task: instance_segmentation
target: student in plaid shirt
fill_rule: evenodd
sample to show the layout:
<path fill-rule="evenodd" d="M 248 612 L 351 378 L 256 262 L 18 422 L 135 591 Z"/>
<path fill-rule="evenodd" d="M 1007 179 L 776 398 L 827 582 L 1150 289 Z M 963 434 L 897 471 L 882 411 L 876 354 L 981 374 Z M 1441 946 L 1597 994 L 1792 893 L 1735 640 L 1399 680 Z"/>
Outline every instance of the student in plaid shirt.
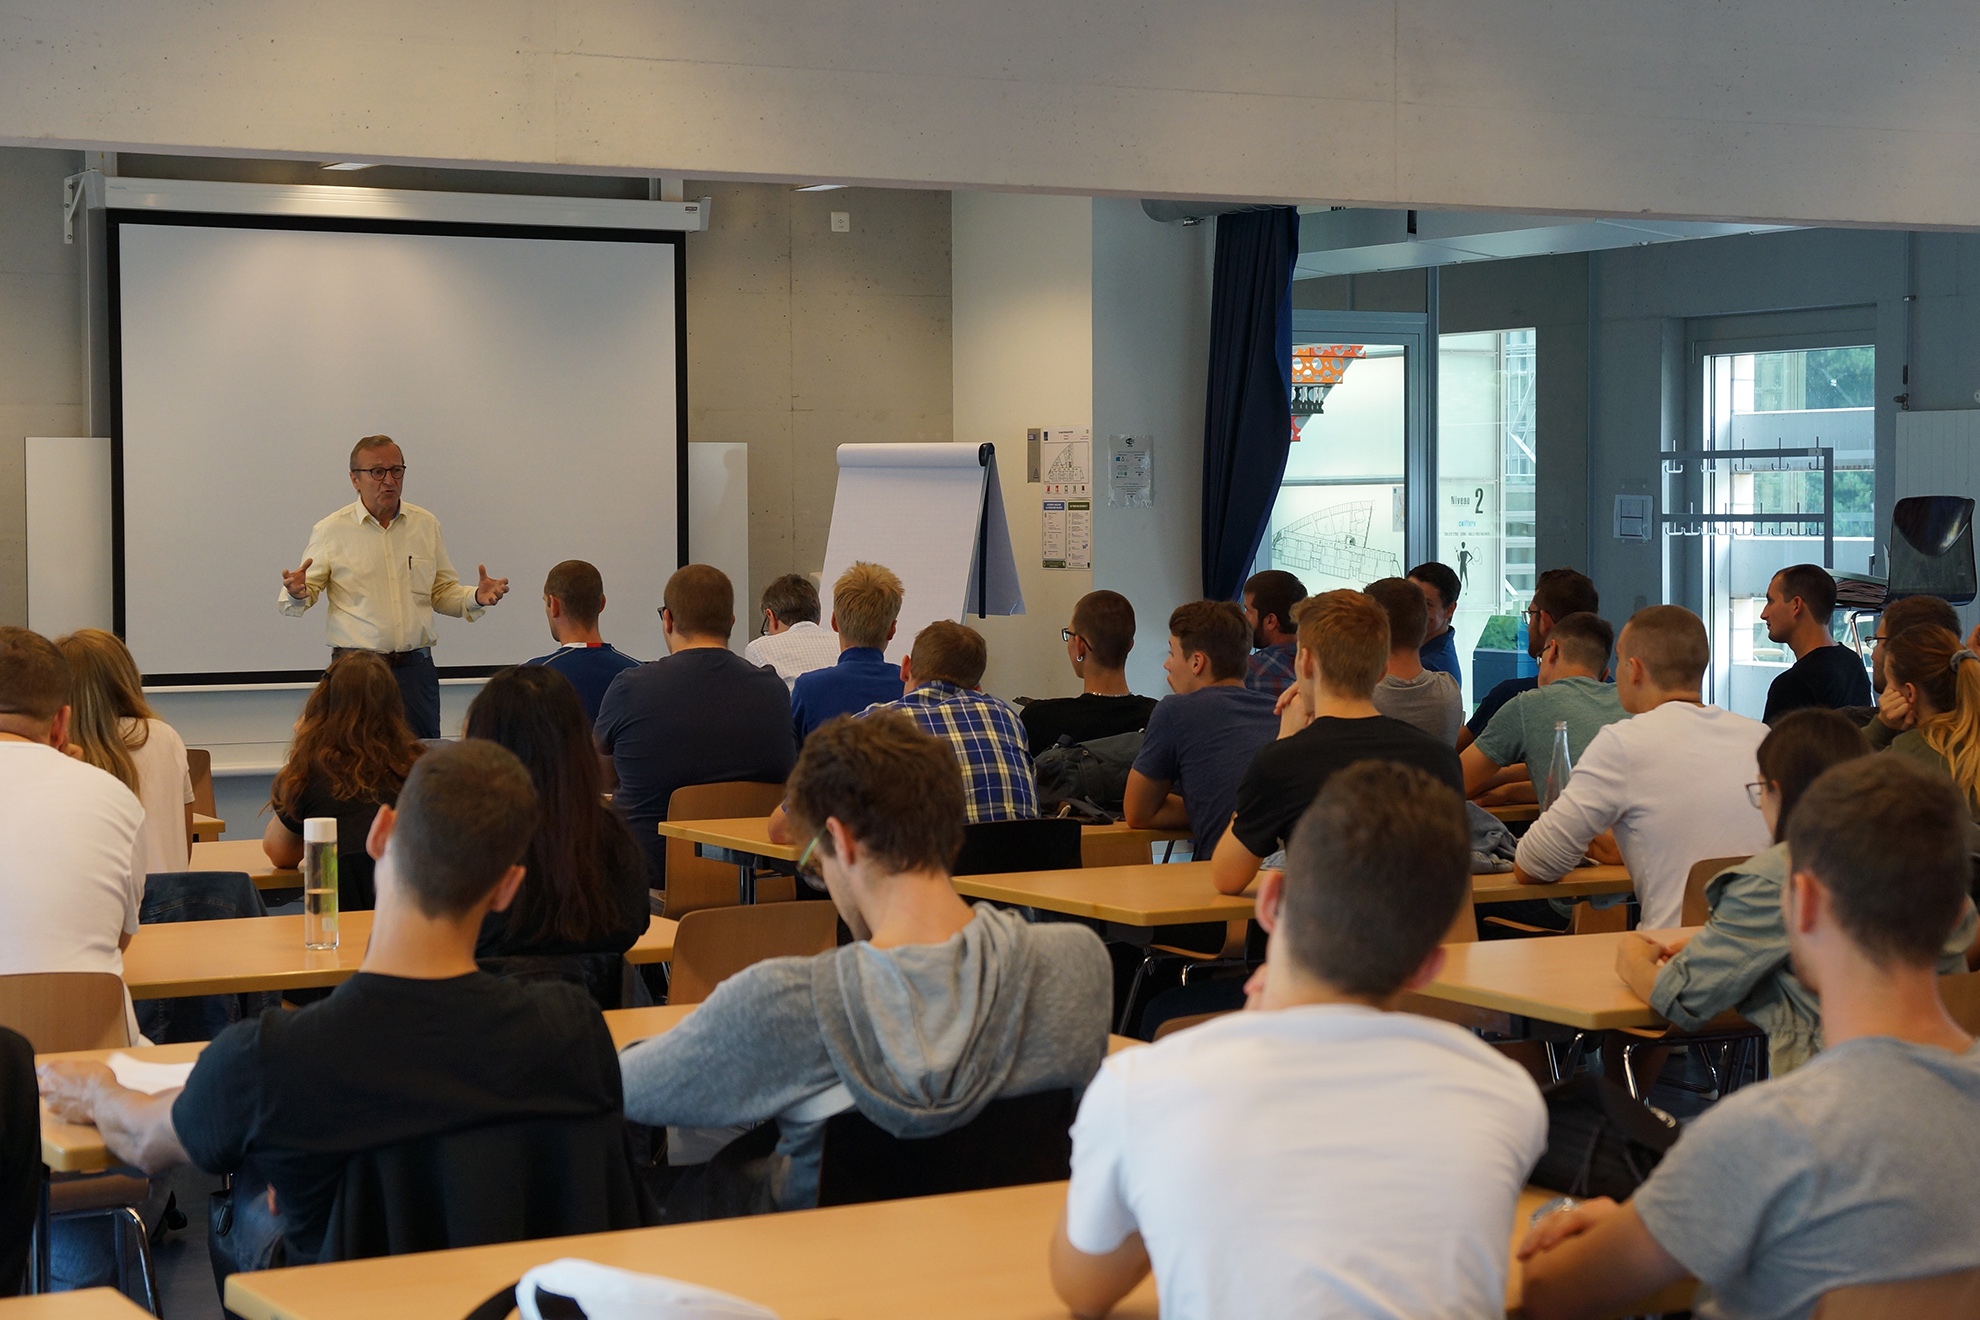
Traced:
<path fill-rule="evenodd" d="M 926 732 L 951 743 L 963 773 L 968 823 L 1037 818 L 1039 814 L 1033 767 L 1024 730 L 1013 708 L 978 688 L 987 663 L 987 644 L 977 631 L 952 621 L 937 621 L 920 630 L 901 671 L 906 693 L 899 701 L 871 705 L 861 716 L 880 710 L 901 710 Z"/>

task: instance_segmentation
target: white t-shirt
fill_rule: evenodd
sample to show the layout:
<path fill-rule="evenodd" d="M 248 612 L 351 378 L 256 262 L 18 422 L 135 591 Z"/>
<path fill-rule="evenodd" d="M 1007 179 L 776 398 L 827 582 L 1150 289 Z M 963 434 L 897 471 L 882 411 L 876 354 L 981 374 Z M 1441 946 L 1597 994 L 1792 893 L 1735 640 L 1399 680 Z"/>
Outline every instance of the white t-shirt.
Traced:
<path fill-rule="evenodd" d="M 1559 879 L 1579 863 L 1591 839 L 1611 828 L 1642 905 L 1641 926 L 1650 930 L 1679 926 L 1686 882 L 1692 864 L 1713 857 L 1749 857 L 1771 847 L 1772 839 L 1761 813 L 1749 802 L 1744 785 L 1758 778 L 1756 752 L 1769 730 L 1765 724 L 1720 708 L 1670 700 L 1651 710 L 1601 729 L 1586 747 L 1558 801 L 1535 821 L 1518 845 L 1517 862 L 1526 872 L 1546 882 Z"/>
<path fill-rule="evenodd" d="M 144 811 L 136 796 L 113 776 L 45 745 L 0 738 L 0 974 L 71 971 L 103 971 L 123 976 L 120 936 L 137 933 L 144 885 Z"/>
<path fill-rule="evenodd" d="M 1516 1200 L 1546 1141 L 1546 1111 L 1530 1075 L 1463 1030 L 1431 1019 L 1348 1004 L 1233 1014 L 1108 1058 L 1083 1097 L 1075 1127 L 1067 1228 L 1071 1245 L 1092 1255 L 1114 1251 L 1130 1232 L 1140 1231 L 1155 1273 L 1163 1320 L 1221 1317 L 1394 1317 L 1414 1320 L 1501 1315 Z"/>
<path fill-rule="evenodd" d="M 836 665 L 840 649 L 838 635 L 815 622 L 800 621 L 778 634 L 759 637 L 745 646 L 744 657 L 752 664 L 772 667 L 790 688 L 803 673 Z"/>
<path fill-rule="evenodd" d="M 189 845 L 185 829 L 184 807 L 194 800 L 186 747 L 178 733 L 161 720 L 148 720 L 149 733 L 145 746 L 131 750 L 138 774 L 138 797 L 145 811 L 144 840 L 146 873 L 188 871 L 189 867 Z"/>

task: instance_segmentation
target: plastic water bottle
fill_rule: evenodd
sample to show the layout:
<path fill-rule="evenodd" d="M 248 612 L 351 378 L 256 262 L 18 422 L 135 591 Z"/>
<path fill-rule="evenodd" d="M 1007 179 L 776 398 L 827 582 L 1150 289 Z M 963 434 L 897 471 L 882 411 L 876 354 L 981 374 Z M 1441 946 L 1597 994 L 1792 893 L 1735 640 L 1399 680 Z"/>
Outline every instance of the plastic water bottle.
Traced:
<path fill-rule="evenodd" d="M 304 912 L 304 948 L 311 950 L 329 950 L 338 948 L 338 868 L 336 819 L 319 817 L 304 820 L 303 894 Z"/>
<path fill-rule="evenodd" d="M 1540 798 L 1540 807 L 1543 812 L 1552 807 L 1563 791 L 1572 773 L 1571 756 L 1567 722 L 1555 721 L 1547 772 Z"/>

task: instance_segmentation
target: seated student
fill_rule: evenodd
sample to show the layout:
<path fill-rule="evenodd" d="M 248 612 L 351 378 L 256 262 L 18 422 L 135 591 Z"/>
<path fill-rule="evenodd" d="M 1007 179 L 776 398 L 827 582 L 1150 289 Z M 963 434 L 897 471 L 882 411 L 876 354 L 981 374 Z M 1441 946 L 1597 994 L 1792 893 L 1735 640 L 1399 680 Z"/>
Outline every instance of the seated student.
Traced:
<path fill-rule="evenodd" d="M 1162 699 L 1149 719 L 1146 739 L 1130 770 L 1124 799 L 1125 821 L 1133 828 L 1191 829 L 1195 857 L 1205 861 L 1214 851 L 1230 819 L 1238 783 L 1256 752 L 1273 739 L 1279 726 L 1272 697 L 1249 686 L 1244 679 L 1246 624 L 1232 603 L 1205 600 L 1178 606 L 1169 619 L 1169 651 L 1164 666 L 1173 695 Z"/>
<path fill-rule="evenodd" d="M 1415 767 L 1369 761 L 1334 774 L 1294 828 L 1284 869 L 1262 880 L 1257 917 L 1270 932 L 1266 962 L 1252 978 L 1246 1010 L 1110 1057 L 1086 1092 L 1075 1124 L 1072 1179 L 1050 1257 L 1054 1288 L 1076 1315 L 1103 1315 L 1153 1267 L 1164 1317 L 1484 1316 L 1502 1313 L 1513 1208 L 1546 1139 L 1546 1110 L 1529 1074 L 1462 1029 L 1394 1009 L 1402 994 L 1434 978 L 1445 957 L 1439 943 L 1470 891 L 1469 833 L 1457 794 Z"/>
<path fill-rule="evenodd" d="M 1243 592 L 1245 618 L 1252 631 L 1251 644 L 1258 649 L 1249 658 L 1243 681 L 1245 686 L 1276 699 L 1293 680 L 1293 657 L 1296 646 L 1296 633 L 1292 618 L 1293 607 L 1308 594 L 1297 576 L 1282 570 L 1267 570 L 1253 575 L 1245 584 Z"/>
<path fill-rule="evenodd" d="M 1550 769 L 1555 723 L 1566 721 L 1572 766 L 1578 765 L 1590 741 L 1603 728 L 1627 718 L 1615 686 L 1601 679 L 1608 668 L 1614 630 L 1595 614 L 1568 615 L 1553 627 L 1540 656 L 1539 687 L 1507 702 L 1461 755 L 1467 795 L 1475 797 L 1496 780 L 1502 767 L 1525 765 L 1528 779 L 1516 799 L 1509 793 L 1505 799 L 1538 802 Z"/>
<path fill-rule="evenodd" d="M 661 618 L 669 655 L 619 675 L 607 692 L 595 725 L 597 747 L 611 762 L 608 786 L 649 859 L 651 886 L 662 887 L 665 873 L 665 840 L 656 832 L 674 790 L 684 786 L 732 781 L 783 782 L 795 758 L 789 694 L 777 676 L 726 649 L 734 625 L 733 588 L 725 574 L 710 565 L 692 564 L 675 571 L 666 584 Z"/>
<path fill-rule="evenodd" d="M 1789 646 L 1797 661 L 1772 681 L 1762 719 L 1770 725 L 1788 711 L 1809 707 L 1835 708 L 1865 705 L 1871 698 L 1871 686 L 1860 654 L 1836 641 L 1830 630 L 1836 603 L 1836 583 L 1829 573 L 1817 565 L 1799 564 L 1780 570 L 1770 581 L 1762 614 L 1769 640 Z"/>
<path fill-rule="evenodd" d="M 1369 584 L 1365 591 L 1388 613 L 1390 628 L 1390 648 L 1385 674 L 1372 695 L 1377 710 L 1454 746 L 1464 719 L 1462 696 L 1457 680 L 1447 673 L 1424 668 L 1420 660 L 1420 642 L 1414 640 L 1428 627 L 1428 615 L 1422 590 L 1403 578 L 1388 578 Z"/>
<path fill-rule="evenodd" d="M 1711 915 L 1702 929 L 1664 936 L 1640 932 L 1617 948 L 1617 973 L 1626 984 L 1680 1030 L 1697 1031 L 1719 1014 L 1734 1009 L 1768 1033 L 1770 1074 L 1779 1077 L 1806 1063 L 1821 1047 L 1821 1004 L 1792 971 L 1781 901 L 1790 865 L 1785 840 L 1787 820 L 1809 785 L 1830 767 L 1869 754 L 1861 733 L 1838 712 L 1808 708 L 1783 715 L 1757 749 L 1759 799 L 1759 809 L 1775 841 L 1771 848 L 1714 876 L 1705 888 Z M 1964 955 L 1980 923 L 1969 903 L 1939 960 L 1940 973 L 1964 972 Z"/>
<path fill-rule="evenodd" d="M 1461 591 L 1461 583 L 1457 574 L 1447 565 L 1434 561 L 1427 561 L 1411 569 L 1406 576 L 1423 592 L 1429 612 L 1428 633 L 1418 652 L 1423 668 L 1448 674 L 1462 684 L 1462 676 L 1453 622 Z"/>
<path fill-rule="evenodd" d="M 98 1126 L 115 1159 L 154 1174 L 187 1162 L 213 1174 L 237 1175 L 236 1194 L 265 1181 L 274 1196 L 291 1265 L 319 1259 L 345 1160 L 363 1151 L 472 1127 L 542 1118 L 587 1118 L 619 1110 L 622 1090 L 609 1032 L 591 999 L 575 984 L 503 980 L 476 970 L 474 947 L 485 913 L 508 907 L 524 877 L 520 859 L 534 827 L 535 801 L 528 775 L 512 755 L 490 742 L 474 740 L 433 748 L 413 768 L 394 807 L 380 806 L 367 843 L 377 865 L 378 907 L 361 969 L 326 998 L 294 1012 L 269 1012 L 226 1028 L 201 1054 L 185 1088 L 150 1095 L 122 1088 L 103 1063 L 48 1062 L 39 1068 L 42 1093 L 56 1114 Z"/>
<path fill-rule="evenodd" d="M 838 714 L 859 712 L 869 705 L 900 699 L 903 689 L 898 667 L 885 659 L 882 650 L 894 636 L 903 596 L 901 579 L 884 566 L 861 561 L 844 570 L 834 587 L 831 626 L 840 647 L 835 664 L 800 675 L 788 690 L 796 740 L 800 745 L 814 728 Z"/>
<path fill-rule="evenodd" d="M 1746 797 L 1747 774 L 1767 729 L 1762 723 L 1704 703 L 1699 695 L 1710 652 L 1703 622 L 1683 607 L 1660 604 L 1636 612 L 1616 643 L 1616 685 L 1622 708 L 1634 717 L 1602 728 L 1588 744 L 1559 800 L 1538 818 L 1519 842 L 1514 873 L 1520 884 L 1551 884 L 1577 866 L 1598 834 L 1610 829 L 1635 885 L 1644 930 L 1678 927 L 1689 868 L 1704 857 L 1753 855 L 1768 846 L 1767 828 Z"/>
<path fill-rule="evenodd" d="M 1212 882 L 1221 893 L 1239 894 L 1252 882 L 1263 859 L 1283 848 L 1304 811 L 1334 774 L 1359 761 L 1382 760 L 1416 766 L 1461 794 L 1464 779 L 1456 750 L 1450 745 L 1377 711 L 1371 696 L 1383 674 L 1389 654 L 1388 615 L 1374 599 L 1361 591 L 1336 590 L 1309 597 L 1298 610 L 1297 686 L 1283 702 L 1278 739 L 1262 747 L 1244 773 L 1235 797 L 1235 816 L 1213 856 Z"/>
<path fill-rule="evenodd" d="M 138 796 L 145 809 L 144 845 L 146 873 L 181 872 L 189 869 L 193 792 L 186 747 L 178 732 L 157 717 L 144 696 L 141 676 L 124 642 L 113 633 L 97 629 L 83 629 L 56 641 L 72 677 L 69 743 L 80 750 L 82 760 L 113 775 Z"/>
<path fill-rule="evenodd" d="M 525 662 L 530 665 L 551 667 L 566 676 L 578 692 L 588 721 L 595 721 L 604 695 L 616 675 L 641 663 L 617 650 L 600 637 L 598 619 L 606 603 L 600 571 L 583 560 L 566 560 L 551 568 L 543 588 L 545 612 L 552 638 L 559 643 L 558 651 Z"/>
<path fill-rule="evenodd" d="M 559 672 L 544 666 L 504 669 L 492 675 L 466 711 L 463 738 L 489 740 L 513 752 L 529 773 L 538 803 L 536 826 L 523 857 L 525 878 L 512 904 L 486 915 L 476 946 L 476 957 L 626 952 L 647 929 L 650 919 L 647 860 L 621 815 L 601 803 L 601 766 L 577 691 Z"/>
<path fill-rule="evenodd" d="M 334 659 L 323 678 L 307 698 L 284 765 L 274 778 L 270 797 L 274 816 L 264 833 L 263 850 L 277 867 L 295 867 L 302 862 L 304 820 L 329 816 L 337 821 L 339 906 L 343 910 L 370 910 L 374 905 L 374 867 L 365 842 L 379 807 L 391 805 L 423 748 L 406 723 L 403 699 L 393 673 L 382 657 L 372 652 L 349 652 Z"/>
<path fill-rule="evenodd" d="M 1970 872 L 1964 804 L 1942 776 L 1896 757 L 1859 758 L 1830 769 L 1810 786 L 1788 820 L 1786 842 L 1792 863 L 1782 900 L 1794 974 L 1820 998 L 1826 1044 L 1821 1054 L 1789 1076 L 1742 1088 L 1697 1117 L 1628 1203 L 1593 1200 L 1543 1218 L 1524 1241 L 1524 1314 L 1542 1320 L 1621 1314 L 1631 1303 L 1690 1274 L 1711 1290 L 1700 1316 L 1806 1317 L 1824 1294 L 1840 1288 L 1980 1269 L 1980 1141 L 1980 1053 L 1940 1000 L 1935 964 L 1964 903 Z"/>
<path fill-rule="evenodd" d="M 929 1137 L 968 1123 L 994 1098 L 1085 1086 L 1106 1052 L 1112 976 L 1108 955 L 1093 932 L 1071 923 L 1029 925 L 1013 912 L 965 904 L 952 887 L 947 869 L 962 843 L 965 813 L 963 781 L 950 748 L 895 711 L 881 710 L 862 719 L 838 718 L 808 738 L 789 782 L 787 805 L 794 836 L 809 840 L 799 867 L 820 875 L 855 942 L 810 958 L 782 957 L 759 962 L 723 981 L 700 1007 L 673 1030 L 628 1048 L 621 1057 L 629 1117 L 643 1123 L 706 1127 L 779 1120 L 776 1166 L 761 1196 L 762 1209 L 798 1209 L 816 1204 L 824 1119 L 853 1107 L 897 1138 Z"/>
<path fill-rule="evenodd" d="M 68 744 L 71 709 L 71 673 L 56 645 L 23 627 L 0 626 L 0 931 L 0 975 L 46 972 L 103 972 L 123 976 L 122 951 L 137 931 L 146 871 L 143 806 L 131 790 L 112 775 L 62 752 Z"/>
<path fill-rule="evenodd" d="M 881 711 L 898 711 L 910 717 L 923 731 L 950 744 L 962 773 L 968 824 L 1039 817 L 1039 808 L 1033 767 L 1016 713 L 1002 701 L 981 691 L 979 684 L 987 664 L 987 647 L 980 633 L 961 624 L 941 619 L 922 628 L 899 672 L 906 694 L 896 701 L 870 707 L 861 717 Z"/>
<path fill-rule="evenodd" d="M 1907 629 L 1882 647 L 1887 683 L 1884 705 L 1888 712 L 1878 719 L 1902 730 L 1889 744 L 1890 752 L 1919 762 L 1948 775 L 1966 796 L 1975 820 L 1980 822 L 1980 662 L 1955 634 L 1932 624 Z"/>
<path fill-rule="evenodd" d="M 1590 579 L 1573 569 L 1557 568 L 1544 571 L 1537 580 L 1535 592 L 1525 612 L 1529 655 L 1538 658 L 1556 621 L 1574 613 L 1600 614 L 1599 594 Z M 1538 677 L 1508 678 L 1494 686 L 1479 703 L 1456 742 L 1460 751 L 1476 739 L 1503 705 L 1521 692 L 1532 690 L 1538 686 Z"/>
<path fill-rule="evenodd" d="M 772 667 L 790 688 L 801 674 L 834 665 L 840 653 L 839 639 L 819 624 L 820 606 L 816 584 L 806 575 L 792 573 L 775 578 L 765 589 L 760 600 L 762 634 L 745 647 L 744 657 L 755 665 Z"/>
<path fill-rule="evenodd" d="M 1026 732 L 1028 749 L 1034 757 L 1067 735 L 1074 744 L 1145 729 L 1157 701 L 1131 692 L 1123 667 L 1134 641 L 1136 623 L 1132 604 L 1121 594 L 1104 590 L 1087 593 L 1075 604 L 1069 626 L 1063 631 L 1068 658 L 1083 687 L 1080 696 L 1030 701 L 1019 713 Z"/>
<path fill-rule="evenodd" d="M 1910 627 L 1928 624 L 1939 626 L 1956 635 L 1960 634 L 1961 624 L 1957 611 L 1943 599 L 1933 596 L 1912 596 L 1893 601 L 1879 614 L 1872 639 L 1871 678 L 1873 701 L 1881 701 L 1888 688 L 1885 662 L 1886 642 Z M 1882 750 L 1903 730 L 1879 718 L 1879 705 L 1873 704 L 1840 708 L 1844 714 L 1865 731 L 1873 749 Z"/>

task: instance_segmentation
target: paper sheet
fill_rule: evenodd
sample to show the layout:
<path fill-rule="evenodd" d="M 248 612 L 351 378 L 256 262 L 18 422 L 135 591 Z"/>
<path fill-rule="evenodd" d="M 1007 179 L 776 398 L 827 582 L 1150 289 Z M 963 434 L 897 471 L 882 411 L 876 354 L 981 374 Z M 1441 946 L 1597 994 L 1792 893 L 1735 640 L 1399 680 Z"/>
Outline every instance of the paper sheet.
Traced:
<path fill-rule="evenodd" d="M 107 1062 L 119 1085 L 131 1090 L 153 1095 L 185 1085 L 195 1065 L 194 1061 L 175 1063 L 152 1062 L 119 1052 L 111 1055 Z"/>

